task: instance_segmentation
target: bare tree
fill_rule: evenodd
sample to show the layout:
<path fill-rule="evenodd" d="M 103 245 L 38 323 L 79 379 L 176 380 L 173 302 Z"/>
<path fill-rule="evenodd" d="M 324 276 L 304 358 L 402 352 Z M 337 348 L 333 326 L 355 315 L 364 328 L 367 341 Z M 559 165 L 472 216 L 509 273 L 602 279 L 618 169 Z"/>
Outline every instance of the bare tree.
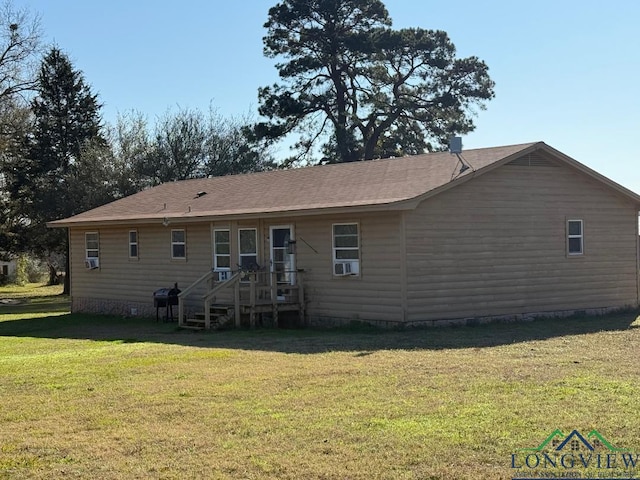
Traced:
<path fill-rule="evenodd" d="M 254 137 L 249 127 L 255 120 L 248 114 L 241 117 L 223 117 L 215 109 L 210 108 L 208 122 L 207 159 L 205 163 L 205 174 L 210 177 L 246 173 L 273 169 L 275 165 L 269 146 Z"/>
<path fill-rule="evenodd" d="M 122 195 L 170 181 L 253 172 L 274 168 L 274 163 L 269 149 L 252 136 L 250 126 L 252 122 L 250 117 L 224 117 L 211 107 L 207 114 L 198 109 L 180 108 L 176 110 L 168 109 L 164 115 L 156 119 L 155 124 L 150 128 L 145 116 L 136 111 L 119 116 L 116 126 L 111 131 L 110 140 L 114 157 L 114 172 L 121 176 L 118 192 Z"/>
<path fill-rule="evenodd" d="M 155 176 L 159 183 L 175 180 L 181 180 L 205 176 L 203 169 L 207 155 L 207 129 L 206 118 L 199 110 L 181 109 L 177 112 L 167 111 L 165 115 L 157 120 L 155 127 L 154 149 L 152 155 L 152 164 L 156 167 Z"/>
<path fill-rule="evenodd" d="M 115 125 L 108 130 L 108 140 L 113 153 L 112 163 L 113 167 L 115 189 L 118 197 L 133 194 L 149 186 L 152 182 L 146 175 L 147 171 L 151 171 L 151 177 L 154 177 L 154 172 L 149 163 L 149 159 L 153 151 L 153 140 L 150 133 L 146 116 L 138 111 L 131 111 L 123 114 L 119 114 Z"/>
<path fill-rule="evenodd" d="M 0 7 L 0 101 L 34 89 L 36 84 L 36 74 L 40 60 L 42 31 L 39 16 L 30 12 L 28 8 L 16 9 L 10 0 L 6 0 Z"/>

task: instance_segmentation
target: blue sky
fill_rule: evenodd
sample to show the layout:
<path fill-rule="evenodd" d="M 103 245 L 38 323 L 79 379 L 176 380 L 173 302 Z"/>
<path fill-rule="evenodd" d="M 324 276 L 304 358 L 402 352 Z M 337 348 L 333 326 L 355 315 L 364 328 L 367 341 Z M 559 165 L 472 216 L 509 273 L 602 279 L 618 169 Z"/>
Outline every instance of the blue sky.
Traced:
<path fill-rule="evenodd" d="M 498 0 L 460 0 L 456 2 L 421 0 L 386 0 L 385 4 L 396 27 L 417 27 L 446 30 L 462 56 L 476 55 L 487 63 L 496 85 L 496 98 L 476 118 L 477 129 L 463 139 L 464 148 L 486 147 L 541 140 L 636 192 L 640 192 L 640 158 L 635 143 L 640 135 L 640 100 L 638 84 L 640 73 L 640 0 L 537 0 L 533 2 Z M 277 81 L 273 60 L 262 57 L 262 39 L 268 10 L 276 0 L 252 0 L 248 2 L 185 0 L 180 2 L 161 0 L 112 0 L 99 2 L 83 0 L 13 0 L 16 6 L 26 6 L 40 14 L 46 42 L 54 42 L 71 57 L 104 104 L 103 115 L 106 122 L 114 122 L 117 114 L 137 109 L 152 120 L 176 105 L 207 110 L 211 103 L 224 115 L 242 115 L 257 110 L 257 88 Z"/>

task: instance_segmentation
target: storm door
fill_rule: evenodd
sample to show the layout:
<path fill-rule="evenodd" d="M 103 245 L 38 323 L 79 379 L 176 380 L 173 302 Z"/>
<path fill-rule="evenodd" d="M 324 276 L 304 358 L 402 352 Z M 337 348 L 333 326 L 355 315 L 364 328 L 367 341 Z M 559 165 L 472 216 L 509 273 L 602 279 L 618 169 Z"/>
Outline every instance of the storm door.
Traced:
<path fill-rule="evenodd" d="M 275 273 L 275 277 L 278 285 L 295 285 L 295 242 L 293 238 L 293 226 L 271 226 L 270 228 L 271 272 Z M 284 299 L 282 290 L 278 290 L 278 299 Z"/>

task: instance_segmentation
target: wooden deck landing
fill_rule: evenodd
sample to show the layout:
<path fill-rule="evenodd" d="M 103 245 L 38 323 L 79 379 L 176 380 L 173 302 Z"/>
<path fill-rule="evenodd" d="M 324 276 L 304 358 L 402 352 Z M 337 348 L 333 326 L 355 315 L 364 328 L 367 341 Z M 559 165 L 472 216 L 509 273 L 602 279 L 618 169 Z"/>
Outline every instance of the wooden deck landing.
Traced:
<path fill-rule="evenodd" d="M 197 285 L 210 280 L 214 274 L 209 272 L 179 295 L 179 326 L 191 329 L 199 329 L 220 328 L 233 322 L 236 327 L 246 326 L 255 327 L 259 318 L 264 321 L 265 314 L 270 314 L 270 323 L 275 327 L 279 326 L 279 312 L 298 312 L 301 326 L 305 321 L 305 310 L 304 291 L 301 279 L 302 271 L 296 271 L 297 281 L 295 285 L 278 283 L 276 274 L 269 274 L 270 282 L 258 282 L 259 273 L 253 272 L 248 273 L 236 272 L 229 278 L 223 281 L 214 282 L 213 288 L 203 297 L 204 309 L 203 313 L 197 313 L 189 318 L 185 317 L 184 299 Z M 233 290 L 234 302 L 215 302 L 215 295 L 225 289 Z M 248 277 L 248 285 L 240 285 L 240 279 Z M 241 296 L 241 290 L 246 294 Z"/>

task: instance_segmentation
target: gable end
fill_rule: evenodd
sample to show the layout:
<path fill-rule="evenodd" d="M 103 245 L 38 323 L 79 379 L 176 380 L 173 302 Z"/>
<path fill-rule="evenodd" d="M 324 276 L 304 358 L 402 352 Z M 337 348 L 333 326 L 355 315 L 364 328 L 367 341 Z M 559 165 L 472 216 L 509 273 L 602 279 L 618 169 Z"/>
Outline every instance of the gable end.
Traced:
<path fill-rule="evenodd" d="M 550 157 L 543 152 L 539 150 L 527 154 L 513 160 L 507 163 L 506 165 L 513 166 L 540 167 L 558 167 L 559 165 L 555 162 L 549 158 Z"/>

